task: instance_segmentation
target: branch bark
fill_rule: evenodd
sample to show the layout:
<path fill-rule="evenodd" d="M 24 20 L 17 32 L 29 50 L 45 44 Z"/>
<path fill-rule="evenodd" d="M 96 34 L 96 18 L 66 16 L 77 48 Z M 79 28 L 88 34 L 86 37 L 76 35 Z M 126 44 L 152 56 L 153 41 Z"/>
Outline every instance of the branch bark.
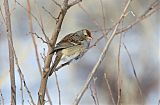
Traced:
<path fill-rule="evenodd" d="M 12 49 L 13 47 L 12 32 L 11 27 L 11 23 L 10 14 L 8 0 L 4 0 L 4 4 L 6 19 L 5 18 L 6 22 L 5 20 L 6 24 L 6 29 L 8 42 L 9 50 L 9 59 L 10 73 L 11 88 L 11 105 L 16 105 L 16 89 L 15 78 L 14 63 L 14 53 Z"/>
<path fill-rule="evenodd" d="M 59 12 L 58 19 L 56 25 L 54 29 L 54 32 L 52 34 L 51 40 L 49 40 L 48 49 L 47 55 L 45 61 L 44 71 L 43 72 L 40 86 L 38 94 L 38 103 L 36 104 L 40 105 L 44 105 L 45 103 L 44 104 L 45 100 L 44 99 L 45 95 L 47 82 L 50 70 L 50 66 L 52 59 L 52 55 L 50 55 L 51 51 L 52 51 L 52 47 L 54 47 L 56 43 L 59 33 L 61 29 L 62 23 L 67 12 L 67 11 L 70 7 L 75 5 L 81 1 L 82 0 L 77 0 L 79 1 L 75 3 L 71 3 L 74 4 L 70 6 L 68 3 L 68 0 L 64 0 L 62 5 L 61 6 L 61 11 Z"/>

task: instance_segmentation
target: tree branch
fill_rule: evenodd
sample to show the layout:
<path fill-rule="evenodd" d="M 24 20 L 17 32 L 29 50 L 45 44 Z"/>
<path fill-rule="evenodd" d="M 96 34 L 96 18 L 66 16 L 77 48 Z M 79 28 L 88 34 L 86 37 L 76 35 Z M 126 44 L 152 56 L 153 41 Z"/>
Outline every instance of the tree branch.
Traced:
<path fill-rule="evenodd" d="M 129 5 L 131 1 L 132 0 L 128 0 L 128 1 L 119 19 L 119 20 L 116 25 L 112 33 L 112 34 L 108 40 L 99 58 L 96 64 L 90 74 L 89 74 L 87 79 L 80 92 L 77 96 L 73 104 L 74 105 L 78 105 L 78 104 L 80 101 L 83 95 L 88 88 L 89 85 L 91 80 L 92 80 L 93 77 L 95 73 L 98 69 L 97 69 L 103 60 L 105 55 L 106 55 L 106 53 L 108 50 L 109 46 L 114 38 L 115 36 L 115 34 L 120 23 L 124 17 L 124 16 Z"/>
<path fill-rule="evenodd" d="M 44 100 L 46 88 L 47 83 L 50 70 L 50 65 L 52 60 L 52 56 L 54 55 L 50 55 L 51 51 L 52 51 L 52 47 L 54 47 L 56 43 L 59 33 L 61 29 L 62 23 L 66 14 L 68 9 L 69 9 L 68 6 L 68 0 L 64 0 L 62 5 L 61 7 L 61 11 L 59 13 L 57 22 L 55 27 L 54 28 L 54 32 L 52 33 L 51 40 L 49 42 L 50 44 L 48 46 L 48 50 L 47 55 L 45 61 L 44 71 L 43 72 L 40 86 L 38 94 L 38 103 L 36 104 L 40 105 L 44 105 L 44 101 L 46 100 Z"/>
<path fill-rule="evenodd" d="M 10 70 L 10 74 L 11 88 L 11 103 L 12 105 L 16 105 L 16 89 L 15 78 L 14 63 L 14 53 L 12 49 L 13 47 L 12 32 L 11 27 L 11 23 L 10 14 L 8 0 L 4 0 L 4 4 L 6 19 L 5 18 L 6 22 L 5 20 L 6 24 L 6 29 L 8 42 L 9 50 L 9 58 Z"/>
<path fill-rule="evenodd" d="M 39 72 L 40 72 L 41 77 L 42 75 L 42 71 L 40 62 L 38 52 L 38 50 L 35 38 L 33 31 L 32 20 L 31 13 L 31 9 L 30 2 L 31 1 L 27 0 L 27 12 L 28 10 L 27 14 L 28 12 L 29 24 L 29 29 L 31 34 L 32 40 L 34 46 L 36 58 L 37 63 Z M 48 92 L 48 88 L 46 91 L 47 91 L 47 95 L 50 105 L 52 105 L 52 100 L 51 102 L 50 96 Z M 42 28 L 43 30 L 43 26 L 42 24 Z M 43 41 L 44 41 L 44 40 L 43 39 Z"/>

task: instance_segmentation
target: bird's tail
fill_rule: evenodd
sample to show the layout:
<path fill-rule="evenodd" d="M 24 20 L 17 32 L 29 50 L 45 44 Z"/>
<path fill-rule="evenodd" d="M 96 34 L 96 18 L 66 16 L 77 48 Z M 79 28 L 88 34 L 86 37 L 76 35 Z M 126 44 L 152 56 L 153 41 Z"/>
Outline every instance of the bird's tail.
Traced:
<path fill-rule="evenodd" d="M 55 60 L 53 64 L 50 69 L 51 69 L 49 75 L 50 77 L 55 70 L 61 59 L 62 55 L 62 53 L 58 52 L 60 53 L 57 53 Z"/>

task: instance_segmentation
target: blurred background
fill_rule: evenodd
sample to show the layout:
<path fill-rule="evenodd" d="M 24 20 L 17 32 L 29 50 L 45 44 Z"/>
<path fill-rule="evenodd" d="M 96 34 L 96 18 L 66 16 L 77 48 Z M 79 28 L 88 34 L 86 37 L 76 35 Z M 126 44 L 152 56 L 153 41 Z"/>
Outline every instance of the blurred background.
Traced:
<path fill-rule="evenodd" d="M 158 105 L 160 98 L 160 67 L 159 69 L 160 61 L 160 41 L 159 43 L 160 35 L 160 11 L 157 12 L 139 23 L 126 32 L 121 34 L 123 36 L 122 41 L 126 46 L 131 56 L 140 84 L 143 95 L 145 105 Z M 125 6 L 126 0 L 83 0 L 81 4 L 82 8 L 78 5 L 76 5 L 69 10 L 66 14 L 58 40 L 59 40 L 69 33 L 86 28 L 92 31 L 93 37 L 92 45 L 97 39 L 103 35 L 100 29 L 105 27 L 107 31 L 119 18 Z M 13 0 L 9 0 L 11 14 L 12 28 L 14 46 L 19 62 L 21 68 L 25 78 L 26 83 L 32 95 L 35 102 L 37 102 L 38 97 L 38 93 L 41 77 L 38 68 L 34 48 L 29 30 L 29 23 L 27 13 L 24 8 L 27 8 L 27 0 L 16 0 L 24 7 L 22 7 Z M 73 62 L 69 66 L 65 66 L 57 72 L 58 79 L 61 92 L 61 99 L 62 105 L 68 105 L 72 104 L 75 98 L 84 84 L 86 79 L 96 63 L 107 41 L 105 37 L 93 47 L 78 61 Z M 117 102 L 117 92 L 118 58 L 118 54 L 120 38 L 119 34 L 113 40 L 102 63 L 99 67 L 94 77 L 94 81 L 91 82 L 91 88 L 96 89 L 99 105 L 113 105 L 106 80 L 108 80 L 115 102 Z M 120 102 L 123 105 L 141 105 L 141 97 L 138 88 L 138 84 L 134 75 L 132 66 L 129 57 L 123 45 L 120 51 L 120 77 L 121 97 Z M 8 46 L 4 20 L 3 22 L 4 11 L 3 0 L 1 0 L 0 4 L 2 12 L 0 16 L 0 89 L 3 95 L 5 104 L 6 105 L 10 104 L 10 86 L 9 69 Z M 33 15 L 39 20 L 41 15 L 45 32 L 49 38 L 54 30 L 55 20 L 45 11 L 47 10 L 56 18 L 60 10 L 54 3 L 52 0 L 30 0 Z M 145 12 L 154 1 L 155 0 L 133 0 L 128 9 L 128 14 L 119 28 L 122 28 L 129 25 Z M 48 90 L 53 104 L 58 105 L 58 92 L 54 75 L 48 79 Z M 92 94 L 90 87 L 80 101 L 80 105 L 91 105 L 95 104 L 91 92 Z M 47 46 L 40 39 L 36 38 L 41 65 L 43 69 L 44 63 L 40 54 L 47 53 Z M 16 65 L 15 67 L 17 97 L 17 103 L 21 105 L 20 81 Z M 32 16 L 33 24 L 33 32 L 37 33 L 40 37 L 45 38 L 36 20 Z M 29 104 L 28 100 L 30 100 L 25 89 L 24 92 L 25 105 Z M 57 0 L 58 3 L 62 4 L 62 0 Z M 105 73 L 107 75 L 107 79 L 103 78 Z M 88 14 L 84 13 L 84 8 Z M 99 25 L 97 27 L 96 21 Z M 49 104 L 47 101 L 46 105 Z"/>

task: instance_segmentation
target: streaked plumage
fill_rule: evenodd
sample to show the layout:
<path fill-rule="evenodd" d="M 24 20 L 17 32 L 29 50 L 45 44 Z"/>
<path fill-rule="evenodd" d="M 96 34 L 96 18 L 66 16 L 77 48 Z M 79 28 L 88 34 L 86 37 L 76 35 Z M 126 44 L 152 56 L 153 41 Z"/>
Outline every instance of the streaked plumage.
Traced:
<path fill-rule="evenodd" d="M 55 47 L 51 53 L 51 54 L 55 52 L 56 52 L 56 56 L 55 61 L 51 68 L 51 71 L 49 75 L 50 77 L 55 70 L 57 66 L 61 59 L 65 59 L 67 58 L 74 59 L 78 60 L 77 59 L 83 56 L 86 50 L 87 49 L 88 49 L 90 44 L 90 40 L 92 39 L 90 31 L 86 29 L 82 29 L 84 30 L 77 31 L 77 32 L 66 35 L 59 43 L 57 43 Z"/>

